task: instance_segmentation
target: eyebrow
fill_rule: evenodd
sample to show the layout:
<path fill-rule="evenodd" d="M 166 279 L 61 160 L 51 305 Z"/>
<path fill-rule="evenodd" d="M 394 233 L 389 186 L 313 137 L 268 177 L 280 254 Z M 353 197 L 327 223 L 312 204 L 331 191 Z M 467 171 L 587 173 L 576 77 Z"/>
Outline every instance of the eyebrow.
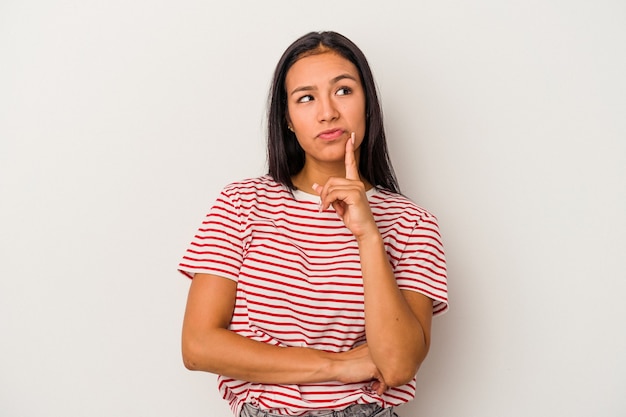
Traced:
<path fill-rule="evenodd" d="M 344 79 L 349 79 L 358 82 L 358 81 L 354 76 L 347 73 L 345 73 L 332 78 L 329 82 L 330 85 L 334 84 Z M 302 86 L 294 89 L 290 94 L 291 95 L 292 95 L 299 92 L 306 91 L 311 91 L 316 90 L 316 88 L 312 86 Z"/>

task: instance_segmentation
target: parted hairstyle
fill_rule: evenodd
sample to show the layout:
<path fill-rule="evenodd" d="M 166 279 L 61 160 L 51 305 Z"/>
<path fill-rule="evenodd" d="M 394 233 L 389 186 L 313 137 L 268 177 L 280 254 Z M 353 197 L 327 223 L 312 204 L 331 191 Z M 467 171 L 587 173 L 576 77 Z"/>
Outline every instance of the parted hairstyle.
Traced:
<path fill-rule="evenodd" d="M 374 186 L 399 193 L 399 186 L 388 153 L 383 123 L 383 116 L 373 76 L 366 58 L 361 50 L 351 41 L 341 34 L 331 31 L 311 32 L 299 38 L 286 49 L 279 61 L 275 70 L 269 97 L 268 118 L 267 156 L 269 169 L 268 173 L 276 181 L 281 183 L 290 189 L 295 189 L 291 178 L 304 168 L 305 154 L 298 142 L 294 133 L 289 130 L 287 122 L 287 95 L 285 83 L 287 73 L 294 63 L 303 57 L 330 51 L 337 53 L 355 65 L 359 73 L 366 97 L 366 127 L 364 139 L 360 147 L 359 172 L 362 177 Z"/>

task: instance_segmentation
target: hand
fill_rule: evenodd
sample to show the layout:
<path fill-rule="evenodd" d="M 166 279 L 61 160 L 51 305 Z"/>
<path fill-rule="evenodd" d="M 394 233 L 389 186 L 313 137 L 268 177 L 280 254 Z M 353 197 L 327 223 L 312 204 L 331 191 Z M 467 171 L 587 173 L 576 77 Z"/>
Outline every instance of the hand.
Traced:
<path fill-rule="evenodd" d="M 370 355 L 368 345 L 364 344 L 350 350 L 339 354 L 340 361 L 340 370 L 337 378 L 340 382 L 349 383 L 371 381 L 370 389 L 374 390 L 381 396 L 388 388 L 380 372 L 375 365 Z"/>
<path fill-rule="evenodd" d="M 355 138 L 354 131 L 346 142 L 345 163 L 345 168 L 346 174 L 345 178 L 332 177 L 323 185 L 313 184 L 313 188 L 321 197 L 320 211 L 326 210 L 332 205 L 339 216 L 347 227 L 358 239 L 369 233 L 378 233 L 377 227 L 372 216 L 365 191 L 365 187 L 360 178 L 356 161 L 354 148 Z"/>

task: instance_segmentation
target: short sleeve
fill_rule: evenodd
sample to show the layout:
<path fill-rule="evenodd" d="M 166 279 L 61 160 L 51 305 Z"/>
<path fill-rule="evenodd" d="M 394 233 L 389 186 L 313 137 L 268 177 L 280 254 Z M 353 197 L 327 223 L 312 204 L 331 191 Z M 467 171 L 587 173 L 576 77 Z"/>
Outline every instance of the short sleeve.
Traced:
<path fill-rule="evenodd" d="M 243 258 L 243 245 L 240 207 L 229 193 L 222 191 L 201 225 L 185 253 L 178 267 L 180 272 L 191 278 L 197 273 L 212 274 L 237 281 Z"/>
<path fill-rule="evenodd" d="M 439 315 L 448 310 L 447 276 L 445 256 L 442 242 L 436 218 L 430 214 L 426 213 L 410 232 L 406 240 L 406 244 L 395 267 L 394 271 L 398 285 L 401 290 L 407 290 L 419 292 L 433 299 L 433 315 Z"/>

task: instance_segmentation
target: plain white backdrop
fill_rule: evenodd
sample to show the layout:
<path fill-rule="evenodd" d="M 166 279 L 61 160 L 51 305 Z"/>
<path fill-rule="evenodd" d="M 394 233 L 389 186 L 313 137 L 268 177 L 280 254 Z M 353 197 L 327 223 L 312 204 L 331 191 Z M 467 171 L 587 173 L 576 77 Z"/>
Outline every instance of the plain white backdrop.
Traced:
<path fill-rule="evenodd" d="M 9 417 L 128 416 L 231 416 L 217 392 L 213 375 L 185 371 L 180 356 L 180 326 L 189 282 L 176 272 L 176 264 L 218 191 L 228 182 L 265 173 L 264 116 L 269 79 L 280 54 L 295 38 L 311 30 L 337 30 L 354 40 L 367 54 L 381 90 L 392 157 L 404 193 L 438 216 L 448 255 L 451 311 L 435 321 L 432 352 L 418 375 L 417 400 L 399 410 L 402 417 L 619 416 L 626 415 L 626 267 L 626 4 L 622 1 L 555 1 L 446 0 L 434 2 L 292 1 L 109 0 L 1 0 L 0 9 L 0 415 Z"/>

